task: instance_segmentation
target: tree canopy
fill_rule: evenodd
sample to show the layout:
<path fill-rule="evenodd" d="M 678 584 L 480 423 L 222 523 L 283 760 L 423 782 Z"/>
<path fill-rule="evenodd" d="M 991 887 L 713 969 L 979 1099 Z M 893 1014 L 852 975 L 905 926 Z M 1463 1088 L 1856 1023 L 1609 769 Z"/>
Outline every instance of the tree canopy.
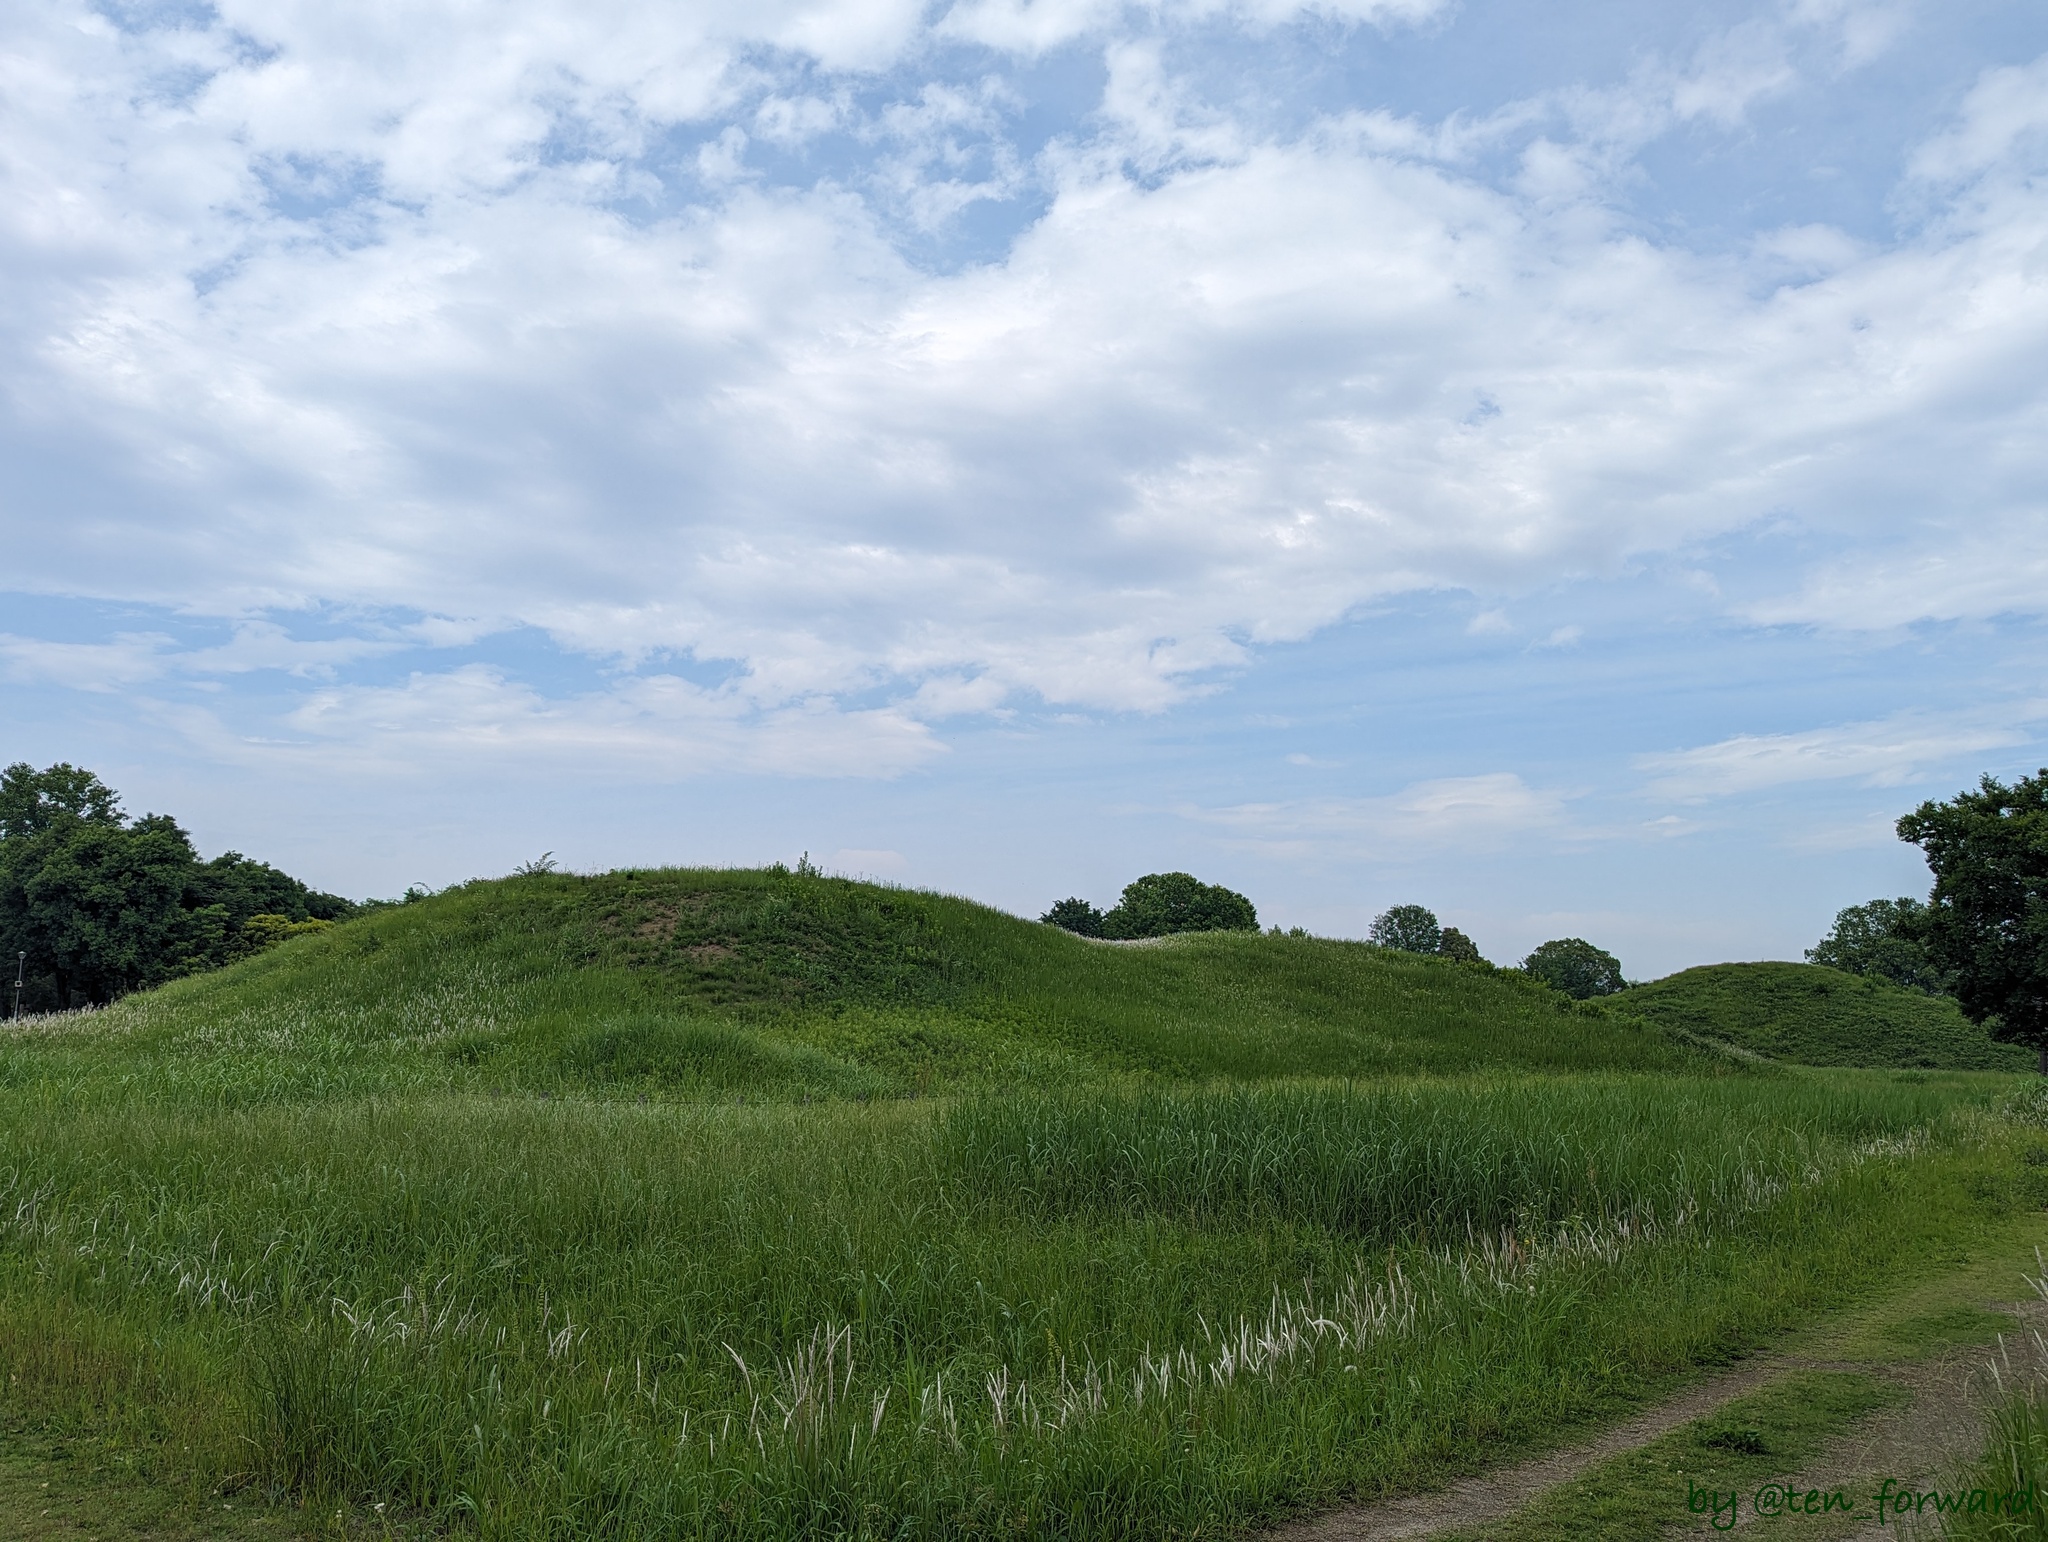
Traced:
<path fill-rule="evenodd" d="M 187 833 L 168 815 L 123 816 L 117 794 L 88 770 L 61 763 L 41 771 L 19 762 L 0 773 L 0 955 L 26 954 L 24 1008 L 41 1011 L 102 1003 L 122 994 L 223 963 L 309 924 L 330 922 L 352 912 L 351 902 L 312 889 L 274 868 L 232 852 L 202 863 Z"/>
<path fill-rule="evenodd" d="M 1876 900 L 1840 910 L 1829 933 L 1804 954 L 1808 962 L 1934 994 L 1944 994 L 1949 986 L 1945 974 L 1932 963 L 1921 929 L 1927 907 L 1911 897 Z"/>
<path fill-rule="evenodd" d="M 1075 896 L 1057 901 L 1040 919 L 1040 921 L 1085 937 L 1102 937 L 1103 913 L 1089 901 Z"/>
<path fill-rule="evenodd" d="M 1376 945 L 1413 953 L 1433 955 L 1440 951 L 1443 931 L 1434 913 L 1419 904 L 1404 904 L 1392 907 L 1378 916 L 1369 928 L 1368 939 Z"/>
<path fill-rule="evenodd" d="M 1475 943 L 1457 927 L 1445 927 L 1441 934 L 1437 951 L 1439 956 L 1457 962 L 1482 964 L 1486 962 Z"/>
<path fill-rule="evenodd" d="M 1255 931 L 1259 928 L 1255 908 L 1248 898 L 1224 887 L 1206 884 L 1183 872 L 1148 874 L 1126 886 L 1117 905 L 1101 918 L 1099 935 L 1107 939 L 1130 940 L 1189 932 L 1216 931 Z"/>
<path fill-rule="evenodd" d="M 1524 959 L 1520 967 L 1526 973 L 1575 999 L 1583 1000 L 1615 993 L 1627 987 L 1616 957 L 1581 938 L 1565 938 L 1544 942 Z"/>
<path fill-rule="evenodd" d="M 1929 801 L 1897 822 L 1899 837 L 1921 848 L 1935 879 L 1930 898 L 1911 926 L 1933 966 L 1942 971 L 1966 1016 L 1987 1025 L 1995 1038 L 2037 1049 L 2043 1074 L 2048 1074 L 2048 767 L 2006 786 L 1987 774 L 1976 789 L 1942 802 Z"/>

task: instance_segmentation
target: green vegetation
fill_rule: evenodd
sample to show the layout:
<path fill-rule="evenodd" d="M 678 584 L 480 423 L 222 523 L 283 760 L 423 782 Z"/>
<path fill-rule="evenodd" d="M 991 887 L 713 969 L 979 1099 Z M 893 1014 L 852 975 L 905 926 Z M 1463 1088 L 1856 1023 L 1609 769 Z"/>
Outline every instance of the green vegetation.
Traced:
<path fill-rule="evenodd" d="M 1416 904 L 1404 904 L 1391 907 L 1376 917 L 1369 930 L 1369 940 L 1379 947 L 1422 955 L 1435 955 L 1441 947 L 1442 928 L 1435 914 L 1426 907 Z"/>
<path fill-rule="evenodd" d="M 1731 1530 L 1754 1517 L 1754 1495 L 1762 1482 L 1797 1472 L 1821 1452 L 1826 1441 L 1899 1396 L 1895 1389 L 1859 1372 L 1810 1372 L 1789 1376 L 1645 1446 L 1601 1465 L 1594 1473 L 1556 1487 L 1509 1520 L 1477 1532 L 1454 1532 L 1442 1542 L 1633 1542 L 1680 1529 Z M 1826 1512 L 1836 1522 L 1859 1520 L 1839 1506 Z M 1848 1496 L 1867 1515 L 1868 1493 Z"/>
<path fill-rule="evenodd" d="M 21 1007 L 35 1012 L 102 1003 L 128 992 L 215 967 L 354 912 L 355 906 L 334 896 L 316 893 L 282 872 L 233 852 L 201 863 L 187 834 L 167 815 L 123 816 L 116 794 L 89 772 L 62 763 L 39 772 L 20 762 L 0 773 L 0 953 L 13 969 L 19 955 L 27 960 Z"/>
<path fill-rule="evenodd" d="M 1256 910 L 1248 898 L 1221 886 L 1205 884 L 1184 872 L 1149 874 L 1125 886 L 1118 904 L 1105 914 L 1084 899 L 1070 897 L 1054 904 L 1040 920 L 1059 928 L 1085 937 L 1129 941 L 1208 931 L 1257 931 Z"/>
<path fill-rule="evenodd" d="M 1923 936 L 1927 907 L 1909 896 L 1846 907 L 1839 911 L 1828 934 L 1804 954 L 1807 962 L 1854 974 L 1867 975 L 1931 994 L 1945 994 L 1950 982 L 1931 962 Z"/>
<path fill-rule="evenodd" d="M 1817 1066 L 1909 1067 L 2022 1070 L 2032 1058 L 2023 1051 L 1993 1042 L 1982 1028 L 1968 1021 L 1952 1000 L 1817 966 L 1784 962 L 1702 966 L 1630 989 L 1611 1000 L 1618 1009 L 1688 1033 L 1781 1060 Z"/>
<path fill-rule="evenodd" d="M 1944 1535 L 1962 1542 L 2009 1542 L 2048 1538 L 2048 1386 L 2037 1383 L 2010 1389 L 1992 1413 L 1990 1447 L 1973 1470 L 1946 1479 L 1941 1485 L 1951 1496 L 1976 1491 L 1987 1496 L 2028 1495 L 2030 1502 L 1998 1504 L 1996 1497 L 1973 1513 L 1966 1500 L 1961 1513 L 1944 1516 Z"/>
<path fill-rule="evenodd" d="M 1930 898 L 1910 929 L 1970 1020 L 1989 1025 L 1995 1039 L 2034 1048 L 2042 1075 L 2048 1075 L 2048 767 L 2007 786 L 1986 774 L 1978 787 L 1944 802 L 1929 801 L 1898 821 L 1899 837 L 1921 847 L 1935 878 Z"/>
<path fill-rule="evenodd" d="M 778 871 L 521 875 L 381 910 L 95 1012 L 38 1019 L 0 1040 L 0 1425 L 127 1453 L 152 1482 L 293 1495 L 307 1518 L 342 1512 L 481 1538 L 1178 1536 L 1246 1531 L 1291 1513 L 1435 1482 L 1624 1407 L 1844 1300 L 1929 1267 L 2048 1197 L 2008 1125 L 1984 1116 L 1999 1077 L 1752 1069 L 1641 1020 L 1507 974 L 1358 944 L 1224 931 L 1111 948 L 958 900 Z M 1815 1246 L 1883 1230 L 1887 1247 Z"/>
<path fill-rule="evenodd" d="M 1727 1063 L 1641 1022 L 1592 1013 L 1528 982 L 1350 943 L 1243 933 L 1203 933 L 1129 947 L 1107 947 L 964 901 L 788 872 L 644 871 L 595 877 L 545 875 L 482 883 L 363 918 L 106 1009 L 90 1035 L 56 1027 L 0 1049 L 0 1087 L 103 1085 L 154 1098 L 164 1077 L 228 1102 L 459 1089 L 787 1098 L 910 1095 L 983 1085 L 1083 1085 L 1109 1074 L 1173 1078 L 1355 1077 L 1496 1067 L 1551 1071 L 1725 1069 Z"/>
<path fill-rule="evenodd" d="M 1523 972 L 1577 1000 L 1613 995 L 1626 987 L 1619 962 L 1613 955 L 1580 938 L 1564 938 L 1545 942 L 1532 951 L 1519 966 Z"/>

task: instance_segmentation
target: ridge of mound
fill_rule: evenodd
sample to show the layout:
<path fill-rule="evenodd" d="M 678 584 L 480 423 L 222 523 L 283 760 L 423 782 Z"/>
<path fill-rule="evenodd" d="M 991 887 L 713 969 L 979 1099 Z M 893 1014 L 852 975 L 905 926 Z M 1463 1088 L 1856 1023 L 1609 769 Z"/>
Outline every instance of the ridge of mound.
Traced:
<path fill-rule="evenodd" d="M 1809 1065 L 1905 1069 L 2027 1070 L 2034 1059 L 2026 1049 L 1994 1042 L 1982 1027 L 1968 1021 L 1951 998 L 1930 996 L 1882 981 L 1815 965 L 1777 961 L 1699 966 L 1609 997 L 1615 1006 L 1668 1028 L 1727 1043 L 1776 1059 Z"/>
<path fill-rule="evenodd" d="M 953 896 L 786 871 L 644 869 L 479 881 L 294 940 L 232 967 L 129 998 L 96 1016 L 74 1057 L 80 1074 L 92 1074 L 93 1043 L 181 1061 L 225 1099 L 303 1096 L 309 1079 L 335 1095 L 435 1086 L 781 1099 L 894 1096 L 980 1085 L 1054 1085 L 1125 1075 L 1191 1080 L 1449 1073 L 1491 1068 L 1536 1072 L 1716 1070 L 1727 1062 L 1652 1024 L 1566 999 L 1516 975 L 1342 941 L 1241 933 L 1185 934 L 1145 948 L 1108 947 Z"/>

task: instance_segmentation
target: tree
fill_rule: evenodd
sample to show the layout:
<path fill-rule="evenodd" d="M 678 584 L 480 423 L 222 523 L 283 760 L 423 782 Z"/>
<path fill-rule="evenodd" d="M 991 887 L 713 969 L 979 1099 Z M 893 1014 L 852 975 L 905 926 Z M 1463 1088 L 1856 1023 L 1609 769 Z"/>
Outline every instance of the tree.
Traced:
<path fill-rule="evenodd" d="M 1578 1001 L 1615 993 L 1626 987 L 1619 962 L 1614 956 L 1581 938 L 1565 938 L 1546 942 L 1534 950 L 1520 965 L 1521 970 Z"/>
<path fill-rule="evenodd" d="M 1088 901 L 1077 897 L 1070 897 L 1057 902 L 1039 919 L 1043 922 L 1084 937 L 1097 938 L 1102 937 L 1103 913 Z"/>
<path fill-rule="evenodd" d="M 117 795 L 90 772 L 62 763 L 40 771 L 21 763 L 0 772 L 0 954 L 27 953 L 25 1005 L 37 1011 L 103 1003 L 120 995 L 223 963 L 260 944 L 269 934 L 247 932 L 250 916 L 277 915 L 289 926 L 344 917 L 354 908 L 335 896 L 319 894 L 276 869 L 230 852 L 208 864 L 199 861 L 188 834 L 169 816 L 152 814 L 130 821 L 122 814 Z"/>
<path fill-rule="evenodd" d="M 1838 912 L 1831 931 L 1804 955 L 1808 962 L 1855 974 L 1879 978 L 1930 994 L 1946 994 L 1949 981 L 1932 963 L 1920 931 L 1926 907 L 1908 896 L 1847 907 Z"/>
<path fill-rule="evenodd" d="M 1259 930 L 1255 909 L 1248 898 L 1224 887 L 1205 884 L 1186 873 L 1174 872 L 1145 875 L 1125 887 L 1118 904 L 1102 918 L 1100 935 L 1109 939 L 1128 940 L 1189 932 Z"/>
<path fill-rule="evenodd" d="M 1978 787 L 1944 802 L 1927 801 L 1897 822 L 1899 838 L 1920 847 L 1935 878 L 1930 898 L 1912 928 L 1934 967 L 1944 972 L 1965 1015 L 1988 1026 L 1994 1038 L 2036 1048 L 2042 1075 L 2048 1075 L 2048 767 L 2007 787 L 1987 774 Z"/>
<path fill-rule="evenodd" d="M 1439 956 L 1457 962 L 1482 964 L 1486 961 L 1470 938 L 1455 927 L 1446 927 L 1442 931 L 1437 952 Z"/>
<path fill-rule="evenodd" d="M 1394 906 L 1377 917 L 1369 929 L 1368 939 L 1379 946 L 1419 954 L 1437 954 L 1441 947 L 1443 932 L 1436 916 L 1422 905 L 1407 904 Z"/>

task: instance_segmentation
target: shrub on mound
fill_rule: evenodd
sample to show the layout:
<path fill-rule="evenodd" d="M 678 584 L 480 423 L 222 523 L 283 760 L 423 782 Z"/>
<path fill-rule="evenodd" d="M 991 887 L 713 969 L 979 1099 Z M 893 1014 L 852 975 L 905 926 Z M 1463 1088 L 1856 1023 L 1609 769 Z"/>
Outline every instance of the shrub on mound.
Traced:
<path fill-rule="evenodd" d="M 1626 988 L 1619 962 L 1613 955 L 1582 939 L 1567 938 L 1549 941 L 1539 946 L 1522 963 L 1521 970 L 1577 1000 L 1614 994 Z"/>
<path fill-rule="evenodd" d="M 1102 937 L 1103 912 L 1086 900 L 1076 897 L 1070 897 L 1057 902 L 1040 918 L 1041 922 L 1086 937 Z"/>
<path fill-rule="evenodd" d="M 1247 897 L 1220 886 L 1204 884 L 1187 873 L 1172 872 L 1147 875 L 1125 887 L 1118 905 L 1101 918 L 1100 936 L 1117 940 L 1131 940 L 1189 932 L 1216 931 L 1258 931 L 1257 911 Z"/>

